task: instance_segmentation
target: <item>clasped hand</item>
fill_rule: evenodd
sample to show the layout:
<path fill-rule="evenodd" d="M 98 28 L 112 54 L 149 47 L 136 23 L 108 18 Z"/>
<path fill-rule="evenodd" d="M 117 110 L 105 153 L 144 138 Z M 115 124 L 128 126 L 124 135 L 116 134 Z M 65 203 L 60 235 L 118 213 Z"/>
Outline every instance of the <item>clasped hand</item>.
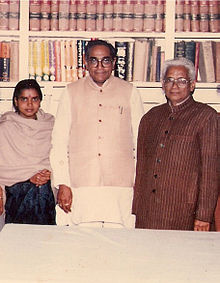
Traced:
<path fill-rule="evenodd" d="M 40 186 L 45 184 L 50 180 L 51 172 L 49 170 L 45 169 L 44 169 L 40 171 L 30 178 L 30 182 L 34 183 L 36 186 Z"/>

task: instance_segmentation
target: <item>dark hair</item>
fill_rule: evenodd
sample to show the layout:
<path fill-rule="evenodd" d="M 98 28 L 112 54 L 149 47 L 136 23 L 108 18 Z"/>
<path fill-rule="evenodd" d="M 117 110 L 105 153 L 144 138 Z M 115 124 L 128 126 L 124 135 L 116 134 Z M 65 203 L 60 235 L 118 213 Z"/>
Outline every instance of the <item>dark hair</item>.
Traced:
<path fill-rule="evenodd" d="M 25 79 L 20 81 L 19 81 L 15 87 L 13 94 L 13 106 L 16 112 L 18 112 L 18 109 L 16 105 L 15 104 L 15 99 L 17 100 L 20 96 L 23 90 L 28 89 L 35 89 L 39 96 L 41 102 L 43 97 L 43 96 L 39 85 L 36 80 L 32 79 Z"/>
<path fill-rule="evenodd" d="M 85 52 L 86 60 L 89 58 L 90 50 L 95 46 L 105 46 L 109 49 L 111 58 L 114 59 L 116 56 L 116 51 L 112 44 L 107 42 L 108 41 L 100 40 L 93 40 L 89 41 L 85 48 Z"/>

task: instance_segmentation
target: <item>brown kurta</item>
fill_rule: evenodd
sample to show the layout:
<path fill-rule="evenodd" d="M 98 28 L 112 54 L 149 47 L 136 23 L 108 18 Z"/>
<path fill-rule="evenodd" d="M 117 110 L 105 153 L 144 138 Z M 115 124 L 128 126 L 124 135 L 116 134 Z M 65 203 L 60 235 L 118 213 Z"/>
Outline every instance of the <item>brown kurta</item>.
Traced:
<path fill-rule="evenodd" d="M 218 185 L 219 195 L 217 204 L 215 212 L 215 227 L 216 231 L 219 231 L 220 233 L 220 113 L 217 114 L 219 114 L 218 117 L 218 163 L 217 167 L 218 181 Z"/>
<path fill-rule="evenodd" d="M 191 96 L 187 101 L 178 106 L 172 107 L 167 103 L 153 108 L 146 114 L 142 118 L 139 129 L 138 144 L 138 153 L 137 168 L 133 206 L 133 213 L 136 214 L 136 228 L 162 229 L 183 230 L 193 230 L 194 219 L 211 222 L 216 204 L 218 194 L 217 181 L 217 116 L 216 111 L 207 105 L 194 101 Z"/>

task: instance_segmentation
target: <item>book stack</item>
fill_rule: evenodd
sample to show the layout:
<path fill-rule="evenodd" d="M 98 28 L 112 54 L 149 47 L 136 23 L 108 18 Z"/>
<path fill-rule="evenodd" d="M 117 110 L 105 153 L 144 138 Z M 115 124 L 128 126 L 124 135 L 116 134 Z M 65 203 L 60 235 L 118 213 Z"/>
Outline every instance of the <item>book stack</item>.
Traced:
<path fill-rule="evenodd" d="M 220 42 L 214 41 L 204 41 L 200 42 L 194 41 L 180 41 L 175 43 L 174 57 L 177 58 L 184 57 L 190 60 L 194 63 L 196 71 L 196 77 L 197 81 L 204 82 L 220 82 Z"/>
<path fill-rule="evenodd" d="M 57 31 L 113 31 L 136 32 L 164 32 L 165 4 L 166 1 L 132 0 L 51 0 L 30 0 L 29 19 L 29 26 L 31 31 L 50 31 L 48 30 Z"/>
<path fill-rule="evenodd" d="M 200 1 L 190 0 L 185 1 L 181 0 L 176 0 L 175 13 L 175 30 L 178 32 L 216 32 L 220 32 L 220 1 L 214 1 L 212 0 L 207 1 L 198 0 Z"/>
<path fill-rule="evenodd" d="M 73 82 L 87 75 L 85 60 L 85 47 L 88 41 L 88 40 L 77 39 L 73 40 L 67 39 L 60 40 L 56 39 L 54 40 L 38 39 L 29 41 L 29 77 L 41 81 Z M 114 75 L 127 81 L 160 81 L 160 72 L 164 59 L 164 52 L 154 39 L 148 39 L 144 40 L 124 39 L 116 39 L 110 41 L 115 46 L 117 54 Z"/>
<path fill-rule="evenodd" d="M 8 82 L 9 81 L 18 81 L 19 77 L 19 42 L 17 41 L 1 41 L 0 44 L 0 81 Z"/>
<path fill-rule="evenodd" d="M 0 30 L 18 30 L 19 28 L 19 14 L 20 4 L 19 0 L 0 0 Z"/>

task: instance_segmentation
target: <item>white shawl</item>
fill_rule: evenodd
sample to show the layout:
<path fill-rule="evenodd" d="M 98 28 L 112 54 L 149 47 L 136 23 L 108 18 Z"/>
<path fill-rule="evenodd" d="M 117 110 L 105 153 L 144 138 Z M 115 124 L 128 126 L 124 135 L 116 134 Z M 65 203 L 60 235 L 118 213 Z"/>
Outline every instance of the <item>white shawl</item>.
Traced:
<path fill-rule="evenodd" d="M 10 186 L 16 183 L 27 180 L 40 170 L 45 169 L 50 169 L 49 154 L 51 147 L 51 134 L 54 123 L 54 118 L 51 114 L 45 113 L 40 109 L 37 114 L 37 120 L 24 118 L 18 114 L 11 111 L 7 112 L 0 117 L 0 186 Z"/>

